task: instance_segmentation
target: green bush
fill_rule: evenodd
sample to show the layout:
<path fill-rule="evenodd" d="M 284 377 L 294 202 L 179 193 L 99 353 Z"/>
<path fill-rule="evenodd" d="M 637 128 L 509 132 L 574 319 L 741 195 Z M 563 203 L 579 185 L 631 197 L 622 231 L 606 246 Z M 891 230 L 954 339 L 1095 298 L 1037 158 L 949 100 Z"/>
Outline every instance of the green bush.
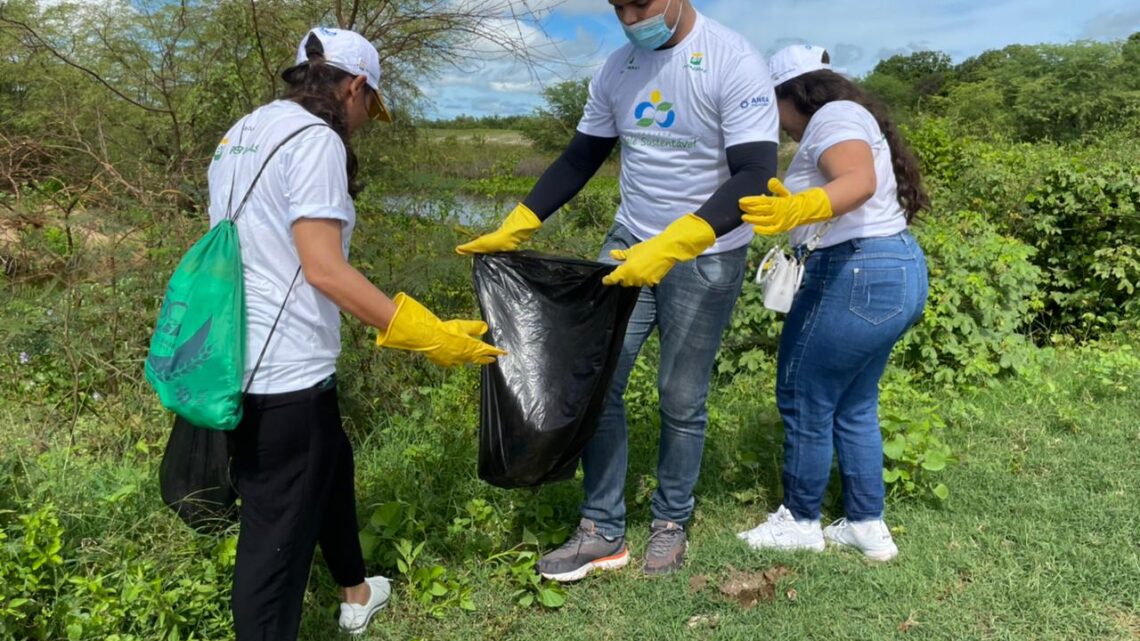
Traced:
<path fill-rule="evenodd" d="M 128 537 L 108 536 L 78 540 L 61 524 L 60 510 L 51 502 L 20 515 L 10 510 L 0 514 L 0 639 L 28 641 L 111 641 L 141 641 L 145 639 L 213 639 L 228 636 L 231 626 L 228 594 L 237 539 L 178 541 L 181 549 L 177 554 L 158 554 Z M 85 514 L 85 521 L 96 516 Z"/>
<path fill-rule="evenodd" d="M 930 119 L 908 132 L 934 197 L 935 212 L 973 210 L 1004 235 L 1018 239 L 1035 249 L 1031 260 L 1042 272 L 1043 305 L 1033 310 L 1027 328 L 1039 343 L 1064 334 L 1083 341 L 1140 324 L 1140 307 L 1133 292 L 1140 279 L 1140 161 L 1134 144 L 1126 135 L 1107 138 L 1087 147 L 980 142 L 952 137 L 952 125 L 945 120 Z"/>
<path fill-rule="evenodd" d="M 1028 357 L 1027 341 L 1023 333 L 1032 314 L 1040 308 L 1040 270 L 1030 262 L 1035 250 L 1016 239 L 1005 236 L 976 212 L 962 211 L 951 214 L 932 214 L 915 231 L 927 257 L 930 285 L 929 297 L 923 319 L 903 337 L 894 354 L 896 361 L 938 383 L 983 382 L 1003 373 L 1018 371 Z"/>
<path fill-rule="evenodd" d="M 911 377 L 897 372 L 895 376 L 888 375 L 882 384 L 880 403 L 880 424 L 883 437 L 884 465 L 884 480 L 888 489 L 888 495 L 894 498 L 932 497 L 945 502 L 951 491 L 947 485 L 932 477 L 959 461 L 943 437 L 946 426 L 942 411 L 930 392 L 920 390 Z"/>

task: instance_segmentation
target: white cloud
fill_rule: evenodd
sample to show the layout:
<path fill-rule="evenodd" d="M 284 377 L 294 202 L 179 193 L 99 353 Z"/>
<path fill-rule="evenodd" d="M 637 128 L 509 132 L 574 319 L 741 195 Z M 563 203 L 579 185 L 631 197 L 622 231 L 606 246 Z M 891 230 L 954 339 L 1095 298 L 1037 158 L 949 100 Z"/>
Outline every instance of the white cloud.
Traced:
<path fill-rule="evenodd" d="M 551 9 L 567 15 L 599 15 L 613 13 L 613 7 L 605 0 L 540 0 L 527 3 L 537 10 Z"/>
<path fill-rule="evenodd" d="M 743 33 L 760 52 L 768 54 L 789 43 L 808 42 L 830 48 L 835 65 L 854 75 L 866 74 L 882 58 L 931 48 L 948 54 L 957 62 L 979 53 L 1017 43 L 1065 42 L 1090 38 L 1122 38 L 1140 29 L 1140 14 L 1133 0 L 953 0 L 948 2 L 917 2 L 913 0 L 778 0 L 770 3 L 753 0 L 692 0 L 699 11 Z M 591 74 L 610 51 L 624 41 L 607 0 L 531 0 L 527 5 L 537 12 L 554 10 L 542 25 L 576 25 L 575 38 L 558 42 L 532 24 L 525 33 L 528 42 L 561 59 L 540 69 L 530 69 L 500 57 L 474 68 L 444 75 L 432 84 L 428 95 L 435 99 L 434 115 L 446 117 L 463 113 L 524 113 L 541 104 L 541 88 L 551 83 Z"/>
<path fill-rule="evenodd" d="M 449 69 L 425 84 L 425 93 L 429 101 L 428 116 L 447 118 L 462 114 L 480 115 L 494 113 L 507 115 L 529 113 L 542 104 L 541 92 L 544 87 L 561 81 L 590 75 L 603 60 L 607 52 L 602 50 L 599 42 L 584 28 L 576 27 L 574 39 L 557 40 L 541 27 L 529 24 L 506 21 L 495 28 L 497 32 L 524 41 L 537 59 L 529 63 L 510 57 L 494 37 L 471 42 L 471 50 L 483 52 L 458 69 Z"/>
<path fill-rule="evenodd" d="M 708 15 L 738 29 L 763 53 L 770 53 L 790 42 L 809 42 L 828 47 L 837 53 L 837 62 L 860 74 L 869 71 L 879 59 L 893 54 L 933 49 L 948 53 L 956 61 L 1010 44 L 1033 44 L 1045 42 L 1066 42 L 1089 37 L 1104 37 L 1115 20 L 1131 21 L 1133 30 L 1140 27 L 1140 15 L 1130 0 L 1083 0 L 1079 4 L 1068 0 L 960 0 L 953 2 L 929 3 L 910 0 L 836 0 L 832 1 L 802 0 L 789 2 L 757 3 L 753 0 L 697 0 L 696 4 Z M 1117 37 L 1127 34 L 1128 26 L 1116 24 Z M 750 20 L 740 21 L 740 15 L 750 15 Z"/>

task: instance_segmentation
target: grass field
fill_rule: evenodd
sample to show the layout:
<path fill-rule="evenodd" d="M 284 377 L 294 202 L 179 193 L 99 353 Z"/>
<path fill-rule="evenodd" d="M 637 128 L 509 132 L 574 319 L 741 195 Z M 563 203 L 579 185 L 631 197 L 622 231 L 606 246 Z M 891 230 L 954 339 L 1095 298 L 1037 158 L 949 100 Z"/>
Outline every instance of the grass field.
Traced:
<path fill-rule="evenodd" d="M 469 143 L 488 143 L 501 145 L 522 146 L 530 146 L 530 142 L 518 131 L 499 129 L 449 129 L 423 128 L 418 130 L 419 134 L 432 141 L 438 141 L 453 138 L 458 142 Z"/>
<path fill-rule="evenodd" d="M 580 485 L 570 481 L 533 492 L 497 490 L 476 479 L 479 373 L 472 369 L 442 372 L 405 353 L 373 349 L 374 332 L 347 320 L 339 369 L 346 428 L 355 444 L 358 504 L 370 571 L 394 577 L 393 604 L 374 621 L 364 639 L 616 640 L 621 639 L 861 639 L 1140 640 L 1140 422 L 1138 336 L 1078 348 L 1061 336 L 1056 349 L 1037 349 L 1033 365 L 980 388 L 936 386 L 901 368 L 888 370 L 884 409 L 916 422 L 933 411 L 947 425 L 942 435 L 961 462 L 934 475 L 951 489 L 949 499 L 893 497 L 886 513 L 903 554 L 889 565 L 872 565 L 853 553 L 831 550 L 821 555 L 755 553 L 734 537 L 736 532 L 756 525 L 780 498 L 781 429 L 773 398 L 773 362 L 760 340 L 749 368 L 717 378 L 709 403 L 710 425 L 686 567 L 675 575 L 650 579 L 637 571 L 649 524 L 657 426 L 652 354 L 635 368 L 629 393 L 632 447 L 627 496 L 633 565 L 621 571 L 589 578 L 551 597 L 550 608 L 517 603 L 544 593 L 528 579 L 533 556 L 559 542 L 577 522 Z M 173 218 L 145 231 L 102 229 L 113 242 L 83 235 L 84 219 L 78 216 L 77 252 L 64 261 L 68 238 L 56 224 L 25 230 L 6 240 L 28 276 L 5 283 L 0 332 L 8 344 L 0 363 L 0 639 L 147 640 L 227 639 L 235 537 L 197 537 L 160 503 L 156 476 L 170 421 L 141 377 L 140 364 L 166 276 L 198 230 L 196 220 Z M 363 193 L 352 258 L 373 281 L 406 290 L 446 317 L 474 314 L 469 260 L 455 255 L 453 246 L 499 218 L 552 158 L 504 141 L 449 144 L 446 131 L 408 160 L 419 173 L 396 173 Z M 592 257 L 613 214 L 617 171 L 611 162 L 584 194 L 530 241 L 529 248 Z M 306 600 L 301 639 L 335 639 L 336 590 L 318 559 Z M 464 222 L 462 215 L 408 216 L 407 204 L 385 202 L 390 187 L 425 178 L 413 195 L 459 208 L 459 195 L 488 208 L 487 221 Z M 397 560 L 404 541 L 416 552 L 402 571 Z M 824 520 L 839 516 L 832 487 Z"/>
<path fill-rule="evenodd" d="M 963 461 L 943 475 L 953 494 L 944 507 L 921 501 L 891 503 L 887 512 L 902 554 L 895 562 L 876 566 L 849 552 L 829 550 L 823 554 L 753 553 L 733 533 L 756 524 L 765 503 L 744 505 L 732 495 L 743 479 L 730 468 L 739 450 L 754 450 L 770 461 L 757 480 L 769 507 L 777 495 L 780 430 L 766 390 L 720 389 L 712 404 L 742 418 L 714 423 L 710 434 L 686 568 L 673 576 L 649 579 L 635 568 L 650 518 L 639 486 L 655 458 L 651 425 L 641 423 L 632 438 L 630 541 L 636 560 L 623 571 L 590 577 L 569 589 L 567 604 L 559 611 L 520 610 L 511 606 L 485 566 L 471 570 L 478 611 L 432 619 L 400 595 L 366 638 L 383 639 L 892 639 L 1127 640 L 1140 638 L 1140 501 L 1134 491 L 1140 478 L 1139 372 L 1104 372 L 1092 354 L 1065 354 L 1042 367 L 1053 372 L 1038 380 L 1013 381 L 947 405 L 951 443 Z M 572 485 L 544 489 L 541 495 L 563 513 L 572 513 L 578 493 Z M 333 631 L 318 609 L 332 604 L 323 595 L 307 620 L 305 639 L 325 639 Z M 724 594 L 743 578 L 764 584 L 774 578 L 771 588 L 735 597 Z M 359 457 L 367 462 L 375 455 L 366 443 Z M 372 476 L 364 484 L 383 484 L 383 479 Z"/>

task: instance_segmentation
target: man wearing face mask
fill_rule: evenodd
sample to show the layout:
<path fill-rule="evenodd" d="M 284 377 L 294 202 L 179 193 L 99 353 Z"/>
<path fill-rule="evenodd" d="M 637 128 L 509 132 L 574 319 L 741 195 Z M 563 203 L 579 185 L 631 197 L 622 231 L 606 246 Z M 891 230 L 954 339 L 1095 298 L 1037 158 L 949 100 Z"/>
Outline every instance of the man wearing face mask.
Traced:
<path fill-rule="evenodd" d="M 456 248 L 462 255 L 516 250 L 551 215 L 580 191 L 621 140 L 621 201 L 614 224 L 604 241 L 599 260 L 619 264 L 604 283 L 643 288 L 631 319 L 598 430 L 583 454 L 585 500 L 578 530 L 562 547 L 543 556 L 537 567 L 545 577 L 561 581 L 578 580 L 594 569 L 615 569 L 628 564 L 624 497 L 628 445 L 623 396 L 637 353 L 655 326 L 661 343 L 658 378 L 661 432 L 653 517 L 642 569 L 656 575 L 680 568 L 687 543 L 686 525 L 692 514 L 707 421 L 706 398 L 714 358 L 742 285 L 750 227 L 741 224 L 738 198 L 754 192 L 775 175 L 778 117 L 766 62 L 743 37 L 695 11 L 689 0 L 609 0 L 630 42 L 611 54 L 591 81 L 584 115 L 570 144 L 498 229 Z"/>

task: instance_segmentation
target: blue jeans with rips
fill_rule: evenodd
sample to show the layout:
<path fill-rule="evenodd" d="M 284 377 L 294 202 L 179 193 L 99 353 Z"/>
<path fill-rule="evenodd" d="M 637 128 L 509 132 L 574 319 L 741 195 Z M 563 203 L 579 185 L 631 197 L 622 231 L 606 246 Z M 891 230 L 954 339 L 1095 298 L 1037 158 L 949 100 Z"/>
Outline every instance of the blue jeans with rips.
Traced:
<path fill-rule="evenodd" d="M 655 326 L 659 332 L 661 349 L 658 382 L 660 401 L 660 439 L 657 472 L 658 485 L 652 500 L 653 517 L 685 525 L 690 518 L 695 504 L 692 492 L 699 475 L 707 418 L 706 401 L 713 364 L 743 282 L 747 247 L 677 263 L 657 286 L 643 288 L 631 318 L 598 429 L 582 455 L 585 497 L 581 515 L 595 522 L 598 533 L 610 538 L 624 535 L 626 511 L 624 497 L 628 452 L 628 430 L 623 397 L 637 354 Z M 627 228 L 616 224 L 607 234 L 598 260 L 611 263 L 610 250 L 627 248 L 639 242 Z"/>
<path fill-rule="evenodd" d="M 921 318 L 928 292 L 928 277 L 925 256 L 912 235 L 906 231 L 888 237 L 855 239 L 814 251 L 807 257 L 803 283 L 786 318 L 779 346 L 776 396 L 785 429 L 784 504 L 797 519 L 819 519 L 834 452 L 838 453 L 846 518 L 852 521 L 882 519 L 884 495 L 882 440 L 878 416 L 879 383 L 893 347 L 905 332 Z"/>

